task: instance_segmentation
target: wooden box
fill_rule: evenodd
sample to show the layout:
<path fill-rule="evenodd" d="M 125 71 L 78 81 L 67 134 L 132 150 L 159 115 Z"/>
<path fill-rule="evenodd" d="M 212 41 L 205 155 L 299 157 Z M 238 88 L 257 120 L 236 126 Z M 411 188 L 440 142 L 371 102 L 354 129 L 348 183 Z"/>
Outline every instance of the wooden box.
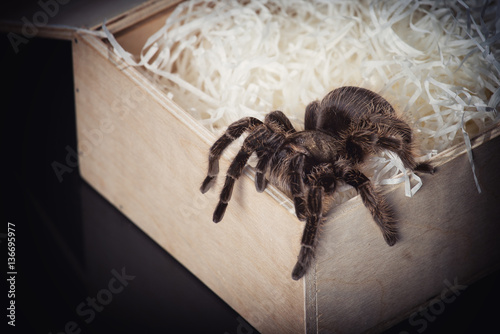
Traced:
<path fill-rule="evenodd" d="M 291 280 L 291 271 L 297 259 L 303 226 L 289 210 L 293 205 L 290 199 L 271 186 L 263 193 L 256 193 L 253 181 L 254 172 L 250 167 L 236 184 L 231 203 L 222 223 L 214 224 L 211 219 L 221 185 L 203 196 L 198 189 L 206 174 L 208 149 L 216 138 L 154 85 L 139 69 L 127 65 L 117 57 L 105 39 L 77 31 L 72 37 L 80 171 L 82 177 L 262 333 L 330 333 L 379 332 L 402 320 L 434 297 L 443 299 L 452 284 L 466 285 L 496 269 L 500 259 L 498 218 L 500 214 L 500 175 L 496 172 L 500 167 L 500 129 L 496 127 L 473 139 L 473 152 L 482 193 L 477 193 L 464 145 L 458 145 L 432 158 L 439 171 L 433 176 L 423 175 L 424 187 L 412 198 L 405 197 L 403 185 L 383 188 L 398 218 L 401 240 L 393 247 L 388 247 L 358 196 L 335 208 L 323 228 L 316 262 L 311 271 L 300 281 Z M 160 27 L 171 11 L 170 3 L 153 1 L 136 7 L 108 23 L 109 29 L 126 50 L 137 55 L 148 36 Z M 231 158 L 230 154 L 223 156 L 221 171 L 226 169 Z"/>

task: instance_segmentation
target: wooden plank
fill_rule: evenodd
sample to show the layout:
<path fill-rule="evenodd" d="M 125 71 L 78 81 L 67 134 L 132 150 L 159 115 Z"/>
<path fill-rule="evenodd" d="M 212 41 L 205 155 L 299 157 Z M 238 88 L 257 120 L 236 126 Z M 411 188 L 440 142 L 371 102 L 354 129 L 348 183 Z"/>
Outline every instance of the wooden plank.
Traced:
<path fill-rule="evenodd" d="M 483 192 L 479 195 L 474 183 L 468 159 L 463 147 L 452 148 L 436 158 L 435 164 L 440 166 L 436 175 L 423 175 L 424 185 L 413 198 L 405 198 L 403 185 L 388 192 L 387 197 L 399 220 L 400 241 L 393 247 L 387 246 L 369 213 L 364 207 L 359 196 L 332 210 L 330 217 L 323 228 L 316 267 L 317 286 L 318 328 L 320 333 L 378 332 L 409 316 L 417 306 L 428 304 L 431 297 L 440 296 L 450 289 L 450 284 L 467 285 L 500 265 L 500 250 L 497 245 L 500 238 L 499 216 L 500 178 L 497 171 L 500 167 L 500 157 L 497 152 L 500 146 L 499 127 L 475 139 L 473 152 L 478 175 Z M 417 315 L 415 321 L 422 317 Z"/>
<path fill-rule="evenodd" d="M 23 45 L 30 41 L 28 40 L 33 37 L 48 38 L 52 38 L 66 40 L 70 40 L 74 34 L 76 30 L 72 27 L 60 26 L 45 26 L 38 30 L 36 34 L 31 35 L 27 38 L 24 37 L 23 24 L 16 21 L 0 20 L 0 31 L 8 34 L 13 33 L 19 36 L 12 36 L 11 43 L 15 44 L 15 50 L 21 49 Z"/>
<path fill-rule="evenodd" d="M 251 179 L 245 174 L 237 184 L 224 220 L 218 224 L 211 223 L 212 212 L 217 202 L 220 182 L 214 191 L 201 195 L 198 188 L 206 173 L 207 152 L 215 138 L 211 134 L 149 82 L 134 68 L 121 63 L 100 40 L 92 36 L 77 36 L 73 43 L 77 117 L 77 128 L 80 157 L 80 172 L 87 181 L 158 243 L 182 263 L 262 333 L 295 333 L 304 331 L 304 293 L 302 281 L 296 282 L 289 278 L 298 253 L 303 225 L 273 199 L 272 188 L 263 194 L 257 193 Z M 228 161 L 224 157 L 221 170 L 227 167 Z"/>

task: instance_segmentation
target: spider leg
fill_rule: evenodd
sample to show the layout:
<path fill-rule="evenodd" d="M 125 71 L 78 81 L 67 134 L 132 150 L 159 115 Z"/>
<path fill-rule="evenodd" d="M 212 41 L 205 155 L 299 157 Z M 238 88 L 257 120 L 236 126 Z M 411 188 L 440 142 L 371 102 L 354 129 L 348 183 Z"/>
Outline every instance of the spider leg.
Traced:
<path fill-rule="evenodd" d="M 290 171 L 289 178 L 290 189 L 293 200 L 297 218 L 302 221 L 306 219 L 306 203 L 303 196 L 304 188 L 303 177 L 302 177 L 304 165 L 304 155 L 300 154 L 294 157 L 290 162 L 289 171 Z"/>
<path fill-rule="evenodd" d="M 264 122 L 264 123 L 272 128 L 275 127 L 272 125 L 274 125 L 278 126 L 280 131 L 277 131 L 279 129 L 272 129 L 277 132 L 284 132 L 293 133 L 297 131 L 295 129 L 288 118 L 284 113 L 279 110 L 276 110 L 266 115 Z"/>
<path fill-rule="evenodd" d="M 375 221 L 381 230 L 385 240 L 388 245 L 391 246 L 395 244 L 398 238 L 397 234 L 396 223 L 392 210 L 389 207 L 385 199 L 373 186 L 367 177 L 357 169 L 351 168 L 346 171 L 342 177 L 346 183 L 354 187 L 359 193 L 364 204 L 369 210 Z"/>
<path fill-rule="evenodd" d="M 292 271 L 292 279 L 297 280 L 304 276 L 304 275 L 309 268 L 314 258 L 314 251 L 316 238 L 318 227 L 322 219 L 322 202 L 324 191 L 323 187 L 319 186 L 312 186 L 309 190 L 307 199 L 308 213 L 301 243 L 301 247 L 297 262 Z"/>
<path fill-rule="evenodd" d="M 267 181 L 265 178 L 265 174 L 270 160 L 280 145 L 282 144 L 284 137 L 283 133 L 294 133 L 296 131 L 290 121 L 283 112 L 277 110 L 267 114 L 264 123 L 270 130 L 274 132 L 264 144 L 262 152 L 258 152 L 258 162 L 256 166 L 256 170 L 255 185 L 258 192 L 264 191 L 267 185 Z"/>
<path fill-rule="evenodd" d="M 418 163 L 414 160 L 415 155 L 413 152 L 412 131 L 409 125 L 403 120 L 394 115 L 392 115 L 381 117 L 378 115 L 372 115 L 371 120 L 376 124 L 380 126 L 383 134 L 378 140 L 377 144 L 398 154 L 404 165 L 412 170 L 432 174 L 435 172 L 435 168 L 428 162 Z"/>
<path fill-rule="evenodd" d="M 318 116 L 319 110 L 319 105 L 320 105 L 319 101 L 313 101 L 307 105 L 305 112 L 304 123 L 305 130 L 315 130 L 317 127 Z"/>
<path fill-rule="evenodd" d="M 259 146 L 268 134 L 268 130 L 264 127 L 258 127 L 246 138 L 241 148 L 236 156 L 233 160 L 228 169 L 224 185 L 220 194 L 220 199 L 213 215 L 213 221 L 216 223 L 222 220 L 233 190 L 235 181 L 239 178 L 250 156 Z"/>
<path fill-rule="evenodd" d="M 267 186 L 267 181 L 265 177 L 266 170 L 269 162 L 271 158 L 272 154 L 269 150 L 264 150 L 260 155 L 256 166 L 255 185 L 257 191 L 259 192 L 263 192 Z"/>
<path fill-rule="evenodd" d="M 239 137 L 246 131 L 253 129 L 254 127 L 262 124 L 261 120 L 251 117 L 245 117 L 231 124 L 224 133 L 211 147 L 209 155 L 209 164 L 207 176 L 203 182 L 200 190 L 203 194 L 211 188 L 219 171 L 219 159 L 223 152 L 233 141 Z"/>
<path fill-rule="evenodd" d="M 347 134 L 344 139 L 345 143 L 346 156 L 349 156 L 352 161 L 356 163 L 360 163 L 364 161 L 367 155 L 371 153 L 375 153 L 376 149 L 377 136 L 372 129 L 367 128 L 363 127 L 352 128 L 346 132 Z"/>
<path fill-rule="evenodd" d="M 435 168 L 428 162 L 417 163 L 415 160 L 415 156 L 412 149 L 411 143 L 406 143 L 395 138 L 387 137 L 382 137 L 377 140 L 376 144 L 382 148 L 395 152 L 399 156 L 405 167 L 415 171 L 432 174 L 435 172 Z"/>
<path fill-rule="evenodd" d="M 300 203 L 308 207 L 302 208 L 302 215 L 305 215 L 306 223 L 303 234 L 301 244 L 301 248 L 297 262 L 292 272 L 292 277 L 295 281 L 301 278 L 309 268 L 314 258 L 318 227 L 323 220 L 323 216 L 329 209 L 331 205 L 330 199 L 336 188 L 336 179 L 334 173 L 332 164 L 323 164 L 314 166 L 308 173 L 308 181 L 311 185 L 308 190 L 307 201 Z M 302 172 L 304 168 L 304 163 L 305 157 L 299 154 L 290 165 L 292 172 L 290 182 L 293 194 L 300 191 L 302 193 L 303 186 L 302 176 L 300 176 L 300 180 L 296 179 L 299 173 L 293 171 L 296 170 Z M 298 217 L 300 218 L 299 209 L 297 205 L 296 198 L 302 198 L 295 194 L 294 201 Z"/>
<path fill-rule="evenodd" d="M 348 131 L 345 139 L 346 149 L 349 154 L 355 162 L 362 162 L 367 153 L 375 153 L 381 149 L 386 149 L 395 152 L 401 159 L 405 167 L 413 170 L 432 174 L 435 170 L 433 166 L 426 162 L 422 163 L 417 163 L 414 157 L 412 140 L 411 135 L 411 129 L 407 123 L 394 116 L 384 116 L 386 119 L 379 115 L 371 115 L 369 120 L 362 120 L 358 126 Z"/>

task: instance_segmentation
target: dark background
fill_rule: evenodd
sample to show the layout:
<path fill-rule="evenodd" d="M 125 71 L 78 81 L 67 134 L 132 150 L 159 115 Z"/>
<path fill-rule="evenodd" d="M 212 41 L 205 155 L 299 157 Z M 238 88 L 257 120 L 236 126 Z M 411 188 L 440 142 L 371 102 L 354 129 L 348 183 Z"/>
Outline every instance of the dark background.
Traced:
<path fill-rule="evenodd" d="M 1 284 L 1 325 L 8 329 L 7 333 L 71 333 L 126 333 L 256 333 L 241 317 L 80 178 L 77 167 L 61 175 L 63 179 L 60 183 L 52 166 L 55 161 L 66 165 L 67 148 L 76 149 L 75 112 L 70 42 L 36 38 L 21 46 L 18 53 L 14 52 L 5 34 L 0 34 L 1 116 L 1 146 L 3 171 L 0 231 L 1 282 L 6 283 L 7 222 L 15 223 L 16 235 L 16 329 L 7 326 L 7 285 Z M 441 333 L 445 332 L 464 333 L 498 332 L 498 321 L 500 296 L 498 286 L 500 275 L 495 273 L 470 286 L 438 315 L 416 325 L 405 320 L 386 333 Z M 99 295 L 104 296 L 114 270 L 134 277 L 91 319 L 76 313 L 77 306 Z M 421 316 L 414 319 L 426 319 Z"/>

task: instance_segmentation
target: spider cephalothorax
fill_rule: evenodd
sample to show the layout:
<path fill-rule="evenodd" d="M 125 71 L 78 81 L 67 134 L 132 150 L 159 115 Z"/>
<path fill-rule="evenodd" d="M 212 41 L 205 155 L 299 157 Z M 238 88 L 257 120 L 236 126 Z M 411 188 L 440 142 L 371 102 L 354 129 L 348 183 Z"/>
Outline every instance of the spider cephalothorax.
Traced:
<path fill-rule="evenodd" d="M 239 178 L 250 156 L 256 152 L 257 159 L 255 184 L 258 192 L 265 190 L 268 180 L 286 193 L 293 199 L 297 217 L 306 221 L 298 260 L 292 272 L 292 278 L 296 280 L 301 278 L 308 269 L 314 257 L 318 227 L 329 210 L 333 195 L 338 183 L 343 182 L 355 188 L 381 230 L 386 243 L 391 246 L 398 240 L 394 216 L 386 201 L 359 168 L 367 156 L 385 150 L 390 150 L 398 154 L 405 166 L 414 171 L 433 173 L 435 169 L 428 163 L 416 163 L 412 142 L 412 131 L 408 124 L 397 116 L 393 108 L 384 98 L 373 92 L 363 88 L 349 86 L 333 90 L 320 101 L 311 102 L 306 108 L 305 117 L 305 130 L 296 131 L 286 116 L 280 111 L 273 111 L 266 116 L 264 122 L 252 117 L 243 118 L 231 124 L 210 149 L 208 174 L 201 187 L 204 194 L 212 185 L 219 170 L 219 160 L 224 149 L 245 132 L 249 132 L 241 148 L 229 167 L 218 205 L 214 212 L 213 221 L 218 222 L 222 219 L 231 196 L 235 180 Z"/>

